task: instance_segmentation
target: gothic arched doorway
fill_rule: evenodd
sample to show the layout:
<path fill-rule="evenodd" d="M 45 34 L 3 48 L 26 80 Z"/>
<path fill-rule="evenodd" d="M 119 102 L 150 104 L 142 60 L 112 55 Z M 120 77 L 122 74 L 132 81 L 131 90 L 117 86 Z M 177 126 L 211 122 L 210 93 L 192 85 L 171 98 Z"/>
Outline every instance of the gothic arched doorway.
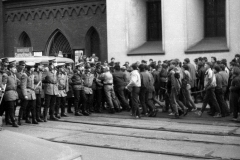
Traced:
<path fill-rule="evenodd" d="M 45 51 L 46 55 L 53 56 L 57 56 L 59 52 L 62 52 L 63 56 L 68 58 L 72 58 L 72 50 L 68 41 L 66 37 L 62 34 L 60 30 L 56 30 L 51 36 L 49 40 L 48 41 L 47 46 Z"/>
<path fill-rule="evenodd" d="M 31 47 L 31 41 L 27 33 L 26 32 L 22 32 L 19 38 L 19 47 Z"/>
<path fill-rule="evenodd" d="M 86 56 L 91 57 L 91 56 L 94 52 L 98 58 L 99 56 L 99 60 L 101 60 L 101 47 L 100 38 L 98 33 L 94 27 L 91 27 L 88 31 L 86 35 Z"/>

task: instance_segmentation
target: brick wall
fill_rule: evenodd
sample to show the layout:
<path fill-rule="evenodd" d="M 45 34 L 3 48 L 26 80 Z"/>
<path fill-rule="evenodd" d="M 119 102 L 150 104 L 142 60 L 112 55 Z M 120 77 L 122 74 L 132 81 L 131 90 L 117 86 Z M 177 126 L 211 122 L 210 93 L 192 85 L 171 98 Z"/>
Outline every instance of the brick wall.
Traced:
<path fill-rule="evenodd" d="M 31 41 L 32 46 L 35 51 L 45 51 L 46 47 L 51 36 L 56 30 L 60 30 L 69 42 L 72 49 L 85 49 L 85 37 L 89 29 L 93 26 L 97 31 L 100 37 L 101 45 L 101 60 L 107 60 L 107 47 L 106 6 L 106 2 L 101 0 L 90 1 L 84 1 L 70 0 L 66 5 L 66 0 L 58 1 L 55 3 L 50 0 L 40 4 L 38 4 L 36 0 L 36 4 L 32 1 L 23 4 L 7 2 L 4 3 L 5 11 L 4 23 L 5 31 L 5 56 L 14 56 L 14 47 L 19 47 L 19 37 L 24 30 L 27 33 Z"/>

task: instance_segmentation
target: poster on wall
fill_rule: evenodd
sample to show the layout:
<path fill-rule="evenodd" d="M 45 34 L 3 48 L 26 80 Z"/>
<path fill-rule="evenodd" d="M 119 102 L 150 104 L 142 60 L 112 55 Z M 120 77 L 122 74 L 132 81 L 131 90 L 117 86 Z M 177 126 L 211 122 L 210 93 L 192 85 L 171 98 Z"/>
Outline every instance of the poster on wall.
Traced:
<path fill-rule="evenodd" d="M 76 50 L 74 51 L 75 57 L 75 63 L 79 63 L 82 58 L 84 54 L 84 50 Z"/>
<path fill-rule="evenodd" d="M 15 58 L 16 57 L 29 57 L 33 56 L 33 47 L 14 47 Z"/>

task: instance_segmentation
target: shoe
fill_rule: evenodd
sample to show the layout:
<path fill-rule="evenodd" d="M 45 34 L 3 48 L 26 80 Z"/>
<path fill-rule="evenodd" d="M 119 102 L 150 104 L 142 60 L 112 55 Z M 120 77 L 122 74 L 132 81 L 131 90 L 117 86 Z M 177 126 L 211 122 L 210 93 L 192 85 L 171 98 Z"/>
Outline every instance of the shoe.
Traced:
<path fill-rule="evenodd" d="M 184 114 L 183 110 L 179 110 L 178 113 L 179 111 L 179 117 L 183 115 Z"/>
<path fill-rule="evenodd" d="M 89 113 L 88 113 L 84 111 L 84 112 L 81 113 L 85 116 L 89 116 Z"/>
<path fill-rule="evenodd" d="M 39 119 L 38 117 L 37 122 L 45 122 L 40 118 Z"/>
<path fill-rule="evenodd" d="M 16 122 L 12 123 L 12 127 L 20 127 L 15 123 Z"/>
<path fill-rule="evenodd" d="M 183 112 L 183 116 L 186 116 L 188 114 L 188 110 L 185 110 L 184 114 Z"/>
<path fill-rule="evenodd" d="M 21 123 L 21 122 L 22 121 L 18 120 L 18 124 L 20 127 Z"/>
<path fill-rule="evenodd" d="M 159 111 L 155 109 L 154 112 L 153 116 L 151 117 L 156 117 L 158 112 Z"/>
<path fill-rule="evenodd" d="M 109 111 L 109 113 L 114 114 L 115 112 L 114 108 L 111 108 Z"/>
<path fill-rule="evenodd" d="M 32 122 L 32 124 L 39 124 L 37 120 L 33 119 Z"/>
<path fill-rule="evenodd" d="M 199 109 L 196 108 L 195 109 L 191 109 L 190 113 L 191 112 L 195 112 Z"/>
<path fill-rule="evenodd" d="M 61 119 L 61 116 L 58 114 L 54 116 L 57 117 L 55 118 Z"/>
<path fill-rule="evenodd" d="M 236 122 L 239 120 L 237 118 L 233 118 L 232 120 L 231 118 L 231 121 Z"/>
<path fill-rule="evenodd" d="M 56 118 L 53 114 L 51 117 L 50 115 L 50 120 L 54 121 L 58 121 L 60 119 Z"/>
<path fill-rule="evenodd" d="M 179 119 L 181 117 L 177 114 L 174 115 L 176 119 Z"/>
<path fill-rule="evenodd" d="M 73 113 L 74 112 L 70 109 L 66 111 L 69 113 Z"/>
<path fill-rule="evenodd" d="M 31 121 L 27 118 L 25 121 L 25 123 L 31 124 Z"/>
<path fill-rule="evenodd" d="M 172 112 L 168 115 L 171 116 L 176 115 Z"/>
<path fill-rule="evenodd" d="M 13 123 L 9 120 L 8 120 L 4 123 L 7 125 L 12 125 Z"/>
<path fill-rule="evenodd" d="M 202 112 L 201 111 L 198 111 L 194 113 L 197 114 L 200 118 L 202 116 Z"/>
<path fill-rule="evenodd" d="M 77 113 L 76 111 L 75 116 L 82 116 L 84 115 L 78 112 Z"/>
<path fill-rule="evenodd" d="M 218 113 L 214 116 L 212 117 L 216 118 L 221 118 L 222 117 L 220 113 Z"/>
<path fill-rule="evenodd" d="M 64 112 L 62 115 L 61 113 L 61 117 L 68 117 Z"/>

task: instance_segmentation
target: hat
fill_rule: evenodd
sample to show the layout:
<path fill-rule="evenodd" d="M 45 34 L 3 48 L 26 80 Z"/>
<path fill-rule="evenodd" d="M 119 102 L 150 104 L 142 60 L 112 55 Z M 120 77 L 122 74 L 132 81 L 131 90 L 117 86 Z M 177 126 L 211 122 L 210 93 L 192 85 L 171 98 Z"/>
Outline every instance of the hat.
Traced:
<path fill-rule="evenodd" d="M 26 61 L 19 61 L 19 63 L 17 64 L 22 65 L 26 65 Z"/>
<path fill-rule="evenodd" d="M 9 61 L 9 65 L 12 64 L 14 64 L 16 67 L 16 60 L 11 60 L 13 61 Z"/>
<path fill-rule="evenodd" d="M 2 63 L 9 63 L 9 59 L 7 58 L 3 58 L 2 61 Z"/>
<path fill-rule="evenodd" d="M 58 68 L 65 66 L 65 63 L 59 63 L 58 62 L 57 67 L 60 67 Z"/>
<path fill-rule="evenodd" d="M 70 66 L 72 63 L 73 62 L 66 62 L 66 66 Z"/>
<path fill-rule="evenodd" d="M 15 61 L 13 61 L 9 63 L 8 68 L 12 68 L 17 66 L 16 65 Z"/>
<path fill-rule="evenodd" d="M 35 62 L 27 62 L 26 65 L 26 67 L 34 67 L 35 66 Z"/>
<path fill-rule="evenodd" d="M 44 64 L 41 62 L 36 62 L 35 64 L 35 68 L 36 67 Z"/>
<path fill-rule="evenodd" d="M 56 59 L 51 59 L 53 60 L 49 60 L 49 64 L 56 63 Z"/>

